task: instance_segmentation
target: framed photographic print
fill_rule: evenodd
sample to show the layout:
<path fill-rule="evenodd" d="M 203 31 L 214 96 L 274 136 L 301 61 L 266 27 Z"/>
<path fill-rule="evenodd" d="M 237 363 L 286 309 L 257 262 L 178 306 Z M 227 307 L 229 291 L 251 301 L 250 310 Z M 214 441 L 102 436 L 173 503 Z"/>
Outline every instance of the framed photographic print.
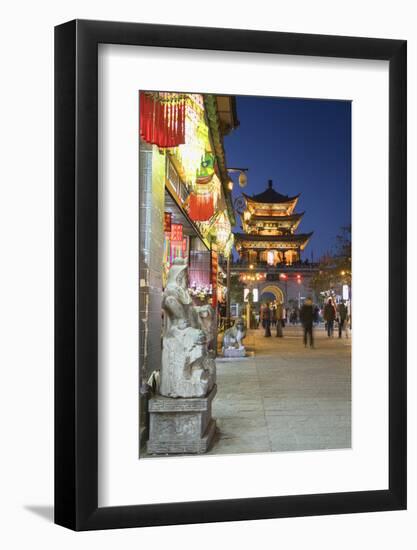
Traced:
<path fill-rule="evenodd" d="M 405 509 L 406 505 L 406 41 L 92 21 L 70 21 L 55 29 L 56 354 L 55 367 L 55 522 L 79 531 L 83 530 Z"/>

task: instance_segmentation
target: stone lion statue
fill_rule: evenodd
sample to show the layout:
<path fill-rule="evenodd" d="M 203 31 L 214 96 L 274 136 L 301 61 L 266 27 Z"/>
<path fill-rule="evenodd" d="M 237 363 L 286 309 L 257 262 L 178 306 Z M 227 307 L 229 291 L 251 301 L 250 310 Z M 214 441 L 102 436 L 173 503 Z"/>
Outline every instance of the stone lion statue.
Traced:
<path fill-rule="evenodd" d="M 230 328 L 225 331 L 223 339 L 223 352 L 228 349 L 243 349 L 242 340 L 246 337 L 245 325 L 242 319 L 240 318 L 236 320 L 236 321 L 233 327 Z"/>

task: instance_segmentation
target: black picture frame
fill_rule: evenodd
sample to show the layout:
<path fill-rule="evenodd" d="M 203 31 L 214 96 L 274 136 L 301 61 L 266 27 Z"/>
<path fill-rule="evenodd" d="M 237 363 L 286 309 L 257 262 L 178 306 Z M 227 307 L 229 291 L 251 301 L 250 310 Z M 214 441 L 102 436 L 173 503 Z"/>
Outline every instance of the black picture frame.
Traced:
<path fill-rule="evenodd" d="M 86 530 L 287 517 L 406 509 L 406 41 L 212 28 L 205 28 L 97 21 L 75 20 L 55 27 L 55 523 L 76 530 Z M 389 61 L 389 318 L 396 321 L 389 324 L 389 489 L 383 490 L 327 494 L 315 494 L 98 508 L 98 351 L 97 347 L 98 323 L 98 45 L 104 43 L 215 50 L 381 60 Z"/>

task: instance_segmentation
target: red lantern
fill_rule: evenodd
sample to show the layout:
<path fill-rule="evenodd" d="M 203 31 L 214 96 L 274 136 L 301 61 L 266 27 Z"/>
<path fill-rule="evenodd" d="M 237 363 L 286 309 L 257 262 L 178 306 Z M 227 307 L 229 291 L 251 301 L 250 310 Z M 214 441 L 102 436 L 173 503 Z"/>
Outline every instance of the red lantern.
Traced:
<path fill-rule="evenodd" d="M 193 221 L 208 221 L 214 214 L 214 195 L 210 183 L 200 184 L 202 183 L 196 185 L 196 187 L 190 195 L 189 200 L 189 215 Z"/>
<path fill-rule="evenodd" d="M 171 148 L 185 143 L 185 97 L 178 94 L 160 94 L 140 92 L 140 135 L 143 140 L 162 148 Z"/>

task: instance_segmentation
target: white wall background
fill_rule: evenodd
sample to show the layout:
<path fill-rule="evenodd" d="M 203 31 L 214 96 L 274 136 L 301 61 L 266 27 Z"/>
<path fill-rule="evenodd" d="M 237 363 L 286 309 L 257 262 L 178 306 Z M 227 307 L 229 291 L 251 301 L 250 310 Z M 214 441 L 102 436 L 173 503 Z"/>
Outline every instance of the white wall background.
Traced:
<path fill-rule="evenodd" d="M 94 0 L 41 0 L 34 2 L 18 1 L 4 5 L 2 12 L 1 47 L 0 127 L 1 145 L 0 182 L 3 193 L 0 203 L 1 248 L 0 291 L 1 354 L 0 413 L 0 542 L 3 548 L 89 548 L 93 545 L 102 549 L 147 547 L 181 549 L 195 548 L 195 540 L 201 549 L 232 546 L 237 548 L 270 547 L 345 549 L 370 547 L 384 549 L 393 547 L 414 548 L 416 544 L 417 501 L 416 480 L 417 441 L 416 348 L 415 342 L 417 301 L 414 294 L 409 296 L 409 511 L 401 512 L 289 519 L 209 525 L 183 526 L 75 534 L 52 524 L 53 468 L 53 26 L 70 19 L 81 18 L 262 29 L 269 30 L 408 39 L 409 139 L 409 280 L 415 282 L 417 275 L 416 247 L 417 219 L 414 211 L 416 206 L 417 90 L 417 25 L 412 2 L 405 0 L 395 2 L 318 0 L 237 2 L 210 0 L 206 2 L 167 1 L 149 2 Z"/>

